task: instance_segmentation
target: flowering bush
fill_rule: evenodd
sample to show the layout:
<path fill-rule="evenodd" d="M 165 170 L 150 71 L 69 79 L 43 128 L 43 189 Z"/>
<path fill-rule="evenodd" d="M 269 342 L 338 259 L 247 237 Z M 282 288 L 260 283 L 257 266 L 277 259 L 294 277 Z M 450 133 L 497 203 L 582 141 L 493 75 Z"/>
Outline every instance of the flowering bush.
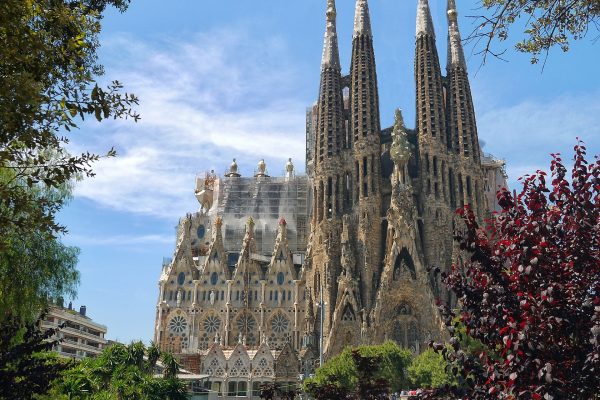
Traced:
<path fill-rule="evenodd" d="M 452 310 L 446 305 L 440 307 L 452 335 L 450 346 L 437 343 L 431 345 L 446 357 L 459 380 L 459 385 L 445 387 L 425 396 L 429 398 L 510 399 L 600 399 L 600 365 L 599 350 L 600 328 L 600 160 L 587 164 L 585 146 L 580 142 L 576 145 L 570 183 L 560 155 L 554 153 L 551 165 L 551 182 L 547 185 L 547 174 L 541 171 L 522 178 L 523 189 L 517 196 L 502 188 L 497 195 L 502 211 L 489 220 L 485 230 L 479 227 L 473 214 L 468 208 L 459 211 L 465 224 L 464 232 L 456 236 L 462 249 L 471 256 L 465 265 L 455 265 L 449 273 L 442 275 L 444 282 L 457 295 L 459 310 Z M 476 355 L 462 350 L 464 326 L 469 337 L 483 343 L 484 349 Z"/>

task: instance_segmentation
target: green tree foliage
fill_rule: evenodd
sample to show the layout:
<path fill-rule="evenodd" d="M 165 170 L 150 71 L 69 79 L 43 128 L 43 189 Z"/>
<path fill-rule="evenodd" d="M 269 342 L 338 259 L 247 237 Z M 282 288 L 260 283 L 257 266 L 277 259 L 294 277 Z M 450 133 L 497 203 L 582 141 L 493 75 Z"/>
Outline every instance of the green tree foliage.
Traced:
<path fill-rule="evenodd" d="M 108 5 L 125 11 L 129 0 L 4 0 L 0 4 L 0 252 L 7 246 L 7 238 L 34 231 L 47 237 L 66 230 L 55 221 L 55 216 L 61 205 L 43 190 L 31 190 L 37 187 L 58 188 L 77 176 L 94 175 L 90 165 L 101 156 L 89 153 L 72 156 L 63 151 L 68 139 L 65 134 L 77 127 L 77 123 L 87 117 L 95 117 L 98 121 L 108 118 L 140 118 L 130 107 L 139 101 L 134 95 L 122 93 L 122 85 L 117 81 L 103 88 L 95 82 L 104 72 L 97 60 L 98 37 L 102 13 Z M 106 155 L 112 157 L 115 153 L 111 148 Z"/>
<path fill-rule="evenodd" d="M 185 384 L 176 377 L 179 371 L 179 365 L 172 355 L 165 353 L 161 354 L 159 350 L 153 345 L 147 348 L 139 341 L 128 346 L 117 344 L 108 348 L 97 358 L 83 360 L 75 367 L 65 372 L 62 378 L 55 386 L 45 399 L 50 400 L 160 400 L 185 400 L 189 398 Z M 155 368 L 160 357 L 164 367 L 163 377 L 154 377 Z"/>
<path fill-rule="evenodd" d="M 45 308 L 48 298 L 74 297 L 76 286 L 79 281 L 79 274 L 76 268 L 79 253 L 79 249 L 64 245 L 59 238 L 49 237 L 36 230 L 26 230 L 19 232 L 15 229 L 10 229 L 3 237 L 4 246 L 0 252 L 0 323 L 9 318 L 18 318 L 25 322 L 33 321 L 38 317 L 40 310 Z M 64 184 L 59 188 L 48 188 L 37 186 L 26 189 L 32 200 L 38 199 L 39 203 L 32 205 L 32 208 L 44 208 L 45 201 L 49 201 L 56 205 L 62 205 L 69 199 L 71 190 L 70 185 Z"/>
<path fill-rule="evenodd" d="M 578 40 L 586 37 L 589 32 L 600 30 L 600 1 L 596 0 L 481 0 L 483 7 L 492 10 L 492 14 L 478 17 L 479 23 L 468 39 L 484 42 L 483 51 L 484 58 L 489 54 L 500 57 L 504 51 L 497 51 L 492 48 L 494 39 L 501 41 L 508 39 L 511 28 L 518 26 L 524 30 L 524 38 L 516 44 L 516 49 L 521 52 L 530 53 L 532 57 L 532 63 L 537 63 L 541 54 L 547 55 L 550 49 L 557 46 L 565 52 L 569 50 L 570 40 Z"/>
<path fill-rule="evenodd" d="M 48 297 L 74 296 L 78 278 L 76 267 L 78 249 L 63 245 L 57 237 L 66 230 L 55 221 L 55 216 L 70 198 L 70 186 L 75 178 L 93 175 L 92 164 L 101 156 L 89 153 L 73 156 L 64 151 L 68 141 L 66 134 L 74 129 L 85 117 L 92 116 L 100 121 L 106 118 L 139 118 L 131 108 L 139 100 L 133 95 L 121 93 L 122 85 L 116 81 L 104 88 L 95 82 L 104 72 L 97 60 L 98 37 L 102 14 L 109 5 L 124 11 L 130 0 L 3 0 L 0 4 L 0 322 L 10 314 L 28 321 L 35 319 Z M 116 153 L 111 148 L 106 155 L 112 157 Z"/>
<path fill-rule="evenodd" d="M 443 386 L 452 383 L 452 376 L 448 370 L 448 364 L 442 355 L 437 353 L 431 349 L 429 349 L 415 358 L 407 370 L 413 388 L 434 388 Z"/>
<path fill-rule="evenodd" d="M 2 322 L 0 332 L 0 399 L 12 400 L 16 399 L 25 400 L 32 399 L 36 395 L 45 393 L 52 382 L 59 378 L 63 372 L 72 366 L 70 362 L 59 358 L 53 353 L 49 352 L 57 342 L 50 339 L 57 331 L 53 329 L 43 332 L 38 329 L 39 322 L 32 322 L 23 326 L 22 321 L 14 317 Z"/>
<path fill-rule="evenodd" d="M 389 341 L 381 345 L 356 347 L 357 354 L 353 356 L 353 348 L 347 348 L 340 354 L 326 362 L 322 367 L 318 368 L 314 377 L 306 380 L 304 386 L 305 390 L 316 396 L 321 390 L 330 393 L 337 389 L 341 393 L 348 393 L 355 392 L 360 384 L 365 384 L 367 380 L 371 380 L 372 385 L 378 379 L 386 380 L 391 391 L 397 391 L 409 386 L 410 382 L 404 371 L 410 365 L 412 354 L 409 350 L 404 349 L 393 342 Z M 377 361 L 373 367 L 366 367 L 362 364 L 358 365 L 356 356 L 368 358 Z M 359 360 L 368 364 L 368 360 Z M 373 373 L 367 377 L 364 373 Z"/>

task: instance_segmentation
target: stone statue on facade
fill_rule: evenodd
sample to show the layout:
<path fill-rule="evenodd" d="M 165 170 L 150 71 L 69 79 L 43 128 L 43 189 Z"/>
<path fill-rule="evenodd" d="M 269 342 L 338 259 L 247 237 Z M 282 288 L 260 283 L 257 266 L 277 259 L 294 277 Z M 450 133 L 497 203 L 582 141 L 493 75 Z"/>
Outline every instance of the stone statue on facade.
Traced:
<path fill-rule="evenodd" d="M 177 292 L 176 301 L 178 307 L 180 307 L 182 300 L 182 291 L 180 288 Z"/>

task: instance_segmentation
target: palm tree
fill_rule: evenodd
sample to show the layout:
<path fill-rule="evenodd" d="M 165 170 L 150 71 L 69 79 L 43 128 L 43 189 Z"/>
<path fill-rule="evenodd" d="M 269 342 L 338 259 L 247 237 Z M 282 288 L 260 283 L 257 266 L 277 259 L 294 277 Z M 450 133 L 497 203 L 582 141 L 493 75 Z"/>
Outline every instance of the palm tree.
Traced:
<path fill-rule="evenodd" d="M 150 346 L 147 349 L 147 356 L 146 371 L 151 374 L 154 370 L 156 366 L 157 362 L 160 358 L 161 357 L 161 353 L 159 349 L 155 343 L 151 342 Z"/>

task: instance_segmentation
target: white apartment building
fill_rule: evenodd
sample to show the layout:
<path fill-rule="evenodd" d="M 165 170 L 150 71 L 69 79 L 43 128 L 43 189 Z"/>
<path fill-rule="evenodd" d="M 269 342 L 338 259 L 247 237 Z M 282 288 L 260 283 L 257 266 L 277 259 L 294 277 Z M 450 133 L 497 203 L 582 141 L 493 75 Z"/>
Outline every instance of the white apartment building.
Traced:
<path fill-rule="evenodd" d="M 63 324 L 64 325 L 57 334 L 58 338 L 62 339 L 54 349 L 62 356 L 70 358 L 81 359 L 87 357 L 95 357 L 99 355 L 107 345 L 107 341 L 105 337 L 107 330 L 106 326 L 97 323 L 91 320 L 86 314 L 86 306 L 81 306 L 79 312 L 73 309 L 70 303 L 68 308 L 60 307 L 56 305 L 51 305 L 41 324 L 41 329 L 46 329 L 55 328 Z"/>

